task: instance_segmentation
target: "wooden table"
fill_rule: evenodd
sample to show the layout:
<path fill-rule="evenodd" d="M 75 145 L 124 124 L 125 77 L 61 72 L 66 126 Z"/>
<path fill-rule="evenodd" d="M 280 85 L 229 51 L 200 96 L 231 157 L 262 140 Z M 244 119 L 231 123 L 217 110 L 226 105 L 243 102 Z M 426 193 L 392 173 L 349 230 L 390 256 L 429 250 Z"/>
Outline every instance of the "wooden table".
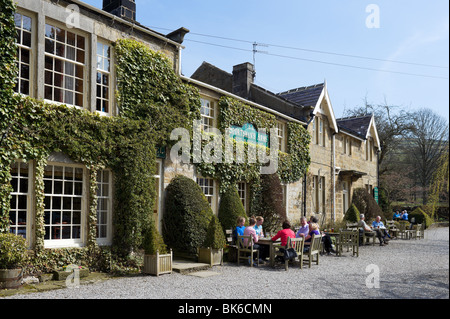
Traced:
<path fill-rule="evenodd" d="M 275 241 L 272 241 L 270 237 L 266 237 L 268 238 L 259 238 L 258 242 L 256 244 L 269 246 L 269 250 L 270 256 L 269 255 L 270 261 L 270 266 L 273 267 L 274 267 L 275 263 L 275 253 L 274 251 L 275 247 L 280 247 L 281 245 L 281 241 L 279 240 Z"/>

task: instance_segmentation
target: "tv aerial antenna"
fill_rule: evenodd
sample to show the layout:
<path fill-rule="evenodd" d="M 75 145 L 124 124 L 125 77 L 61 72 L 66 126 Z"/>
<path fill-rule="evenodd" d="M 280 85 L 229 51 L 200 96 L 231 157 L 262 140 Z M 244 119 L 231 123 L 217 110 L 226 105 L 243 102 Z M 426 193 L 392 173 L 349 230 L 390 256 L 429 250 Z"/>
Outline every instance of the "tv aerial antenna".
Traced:
<path fill-rule="evenodd" d="M 258 50 L 258 46 L 261 47 L 269 47 L 269 45 L 255 42 L 253 44 L 253 64 L 254 68 L 253 75 L 253 79 L 257 78 L 256 77 L 256 53 L 261 53 L 266 54 L 270 53 L 268 51 L 264 51 Z"/>

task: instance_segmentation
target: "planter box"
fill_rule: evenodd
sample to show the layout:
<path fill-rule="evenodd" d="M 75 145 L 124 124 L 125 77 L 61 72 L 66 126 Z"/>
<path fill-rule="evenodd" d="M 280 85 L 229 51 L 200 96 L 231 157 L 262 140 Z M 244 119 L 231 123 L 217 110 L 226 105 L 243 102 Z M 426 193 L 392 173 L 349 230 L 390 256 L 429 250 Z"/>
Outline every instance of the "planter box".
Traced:
<path fill-rule="evenodd" d="M 0 289 L 15 289 L 20 288 L 22 284 L 23 275 L 23 271 L 20 267 L 19 269 L 0 269 Z"/>
<path fill-rule="evenodd" d="M 144 255 L 144 264 L 143 273 L 150 275 L 158 276 L 162 274 L 167 274 L 172 273 L 172 261 L 173 255 L 171 249 L 169 254 L 159 255 L 159 251 L 154 255 Z"/>
<path fill-rule="evenodd" d="M 223 248 L 219 249 L 203 248 L 198 248 L 198 261 L 201 263 L 205 263 L 210 264 L 211 267 L 215 265 L 223 265 Z"/>
<path fill-rule="evenodd" d="M 58 281 L 63 281 L 67 279 L 67 277 L 71 275 L 75 271 L 69 270 L 71 271 L 54 271 L 53 274 L 53 280 Z M 89 274 L 89 270 L 85 268 L 81 268 L 83 269 L 79 269 L 79 278 L 83 278 L 88 276 Z"/>

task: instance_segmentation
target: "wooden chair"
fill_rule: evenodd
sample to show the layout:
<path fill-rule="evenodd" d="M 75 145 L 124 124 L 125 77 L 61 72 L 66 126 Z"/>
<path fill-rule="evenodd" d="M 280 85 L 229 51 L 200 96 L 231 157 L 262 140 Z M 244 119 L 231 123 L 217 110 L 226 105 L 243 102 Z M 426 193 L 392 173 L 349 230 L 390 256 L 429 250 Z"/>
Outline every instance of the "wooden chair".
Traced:
<path fill-rule="evenodd" d="M 281 246 L 276 247 L 275 255 L 278 256 L 284 257 L 284 251 L 279 248 L 285 249 L 289 249 L 293 248 L 297 254 L 297 257 L 300 263 L 300 269 L 303 269 L 303 257 L 304 243 L 304 239 L 302 238 L 288 238 L 287 244 L 285 247 Z M 284 260 L 285 266 L 285 270 L 287 271 L 288 270 L 288 266 L 289 260 Z"/>
<path fill-rule="evenodd" d="M 340 232 L 340 236 L 338 237 L 336 250 L 338 255 L 341 256 L 343 251 L 343 247 L 347 247 L 347 252 L 349 252 L 351 248 L 353 256 L 355 256 L 359 257 L 359 230 L 344 230 Z"/>
<path fill-rule="evenodd" d="M 391 221 L 386 221 L 386 226 L 387 230 L 392 237 L 393 238 L 398 238 L 398 235 L 399 229 L 397 228 L 394 220 L 389 220 Z"/>
<path fill-rule="evenodd" d="M 424 228 L 423 224 L 419 224 L 415 225 L 412 233 L 412 237 L 415 239 L 424 239 Z"/>
<path fill-rule="evenodd" d="M 316 261 L 315 261 L 318 266 L 319 262 L 319 258 L 321 245 L 322 240 L 322 236 L 313 234 L 309 247 L 309 251 L 308 251 L 303 255 L 308 258 L 309 269 L 310 267 L 311 269 L 311 265 L 314 260 L 313 260 L 315 255 L 316 257 Z"/>
<path fill-rule="evenodd" d="M 248 253 L 250 256 L 250 266 L 253 267 L 254 259 L 254 254 L 256 254 L 257 262 L 258 267 L 259 265 L 259 250 L 254 248 L 253 237 L 251 236 L 242 236 L 238 235 L 237 243 L 238 249 L 238 267 L 241 259 L 248 260 Z M 240 255 L 243 253 L 245 255 Z"/>
<path fill-rule="evenodd" d="M 413 230 L 408 229 L 408 225 L 409 223 L 405 221 L 400 221 L 399 226 L 399 236 L 403 239 L 408 239 L 408 240 L 412 238 L 412 236 Z"/>
<path fill-rule="evenodd" d="M 237 260 L 237 248 L 238 248 L 234 240 L 233 235 L 233 229 L 228 229 L 224 232 L 226 232 L 226 236 L 228 255 L 228 261 L 232 262 L 236 262 Z"/>
<path fill-rule="evenodd" d="M 290 238 L 289 241 L 289 245 L 296 251 L 298 260 L 299 260 L 300 265 L 300 269 L 303 269 L 303 263 L 304 243 L 304 238 Z"/>

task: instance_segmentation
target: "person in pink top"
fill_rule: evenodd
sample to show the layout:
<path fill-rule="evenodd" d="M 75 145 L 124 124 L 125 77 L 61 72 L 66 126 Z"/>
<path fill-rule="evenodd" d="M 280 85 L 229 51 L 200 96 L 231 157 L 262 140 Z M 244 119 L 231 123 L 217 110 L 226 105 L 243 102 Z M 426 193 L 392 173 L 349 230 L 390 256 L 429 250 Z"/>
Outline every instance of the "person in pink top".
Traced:
<path fill-rule="evenodd" d="M 249 226 L 246 227 L 244 231 L 244 236 L 252 236 L 253 238 L 253 243 L 255 244 L 257 243 L 259 238 L 256 233 L 256 231 L 254 227 L 256 223 L 255 217 L 254 219 L 253 217 L 249 219 Z M 246 247 L 247 243 L 247 238 L 245 238 L 244 240 L 244 244 Z"/>
<path fill-rule="evenodd" d="M 277 241 L 275 240 L 281 239 L 281 244 L 282 246 L 286 246 L 287 245 L 287 241 L 289 237 L 291 238 L 295 238 L 295 234 L 294 231 L 292 231 L 290 222 L 288 221 L 284 221 L 282 225 L 283 229 L 278 232 L 273 238 L 272 236 L 272 241 Z"/>

